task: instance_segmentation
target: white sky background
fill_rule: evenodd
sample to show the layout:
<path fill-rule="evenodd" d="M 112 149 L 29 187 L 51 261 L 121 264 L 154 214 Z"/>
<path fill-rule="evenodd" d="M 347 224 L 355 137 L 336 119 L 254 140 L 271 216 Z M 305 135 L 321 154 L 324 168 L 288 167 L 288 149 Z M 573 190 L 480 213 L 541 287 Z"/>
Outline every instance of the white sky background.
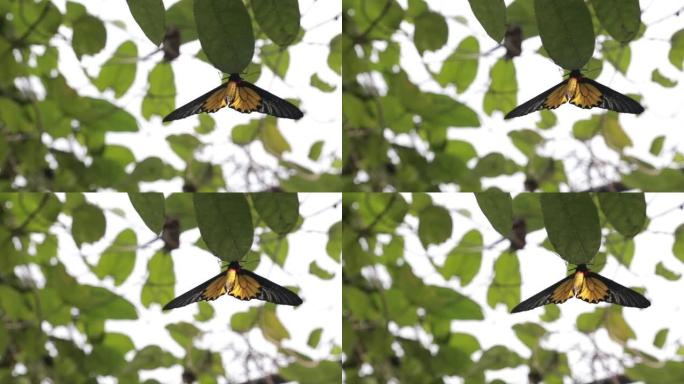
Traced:
<path fill-rule="evenodd" d="M 341 33 L 341 18 L 333 18 L 341 14 L 341 1 L 299 0 L 302 27 L 306 33 L 302 41 L 289 48 L 290 64 L 284 81 L 274 76 L 266 66 L 262 65 L 262 74 L 255 84 L 283 98 L 299 98 L 304 116 L 301 120 L 277 119 L 280 130 L 292 147 L 292 153 L 284 153 L 284 158 L 310 168 L 316 172 L 331 171 L 330 164 L 333 158 L 341 158 L 341 78 L 327 66 L 330 39 Z M 101 93 L 93 86 L 80 67 L 93 77 L 97 77 L 103 64 L 123 41 L 130 39 L 137 44 L 139 57 L 143 57 L 157 49 L 145 36 L 131 15 L 127 6 L 120 0 L 80 0 L 92 14 L 104 21 L 107 29 L 107 44 L 104 50 L 95 56 L 84 56 L 80 64 L 70 48 L 71 30 L 63 27 L 59 30 L 70 40 L 53 39 L 60 52 L 59 68 L 70 84 L 82 95 L 101 97 Z M 158 156 L 178 169 L 184 169 L 184 163 L 168 146 L 165 137 L 170 134 L 193 133 L 199 118 L 189 117 L 162 126 L 160 117 L 155 116 L 148 122 L 141 117 L 141 104 L 148 88 L 148 74 L 155 65 L 162 60 L 163 53 L 159 52 L 148 60 L 139 61 L 134 84 L 120 100 L 115 100 L 112 91 L 103 92 L 109 100 L 135 116 L 139 124 L 139 133 L 108 133 L 107 143 L 128 146 L 139 160 L 152 156 Z M 247 187 L 242 173 L 234 174 L 236 163 L 244 168 L 248 160 L 243 150 L 230 142 L 232 127 L 263 116 L 257 113 L 242 114 L 227 107 L 213 114 L 216 124 L 214 132 L 199 138 L 208 146 L 197 158 L 222 165 L 229 190 L 241 192 Z M 222 74 L 215 68 L 194 57 L 200 48 L 199 40 L 181 46 L 181 55 L 172 64 L 175 76 L 176 92 L 176 108 L 191 101 L 220 84 Z M 263 150 L 260 142 L 249 149 L 255 162 L 270 169 L 278 169 L 277 161 Z M 178 178 L 174 180 L 144 184 L 144 190 L 181 191 L 183 181 Z M 324 81 L 337 87 L 333 93 L 324 93 L 310 85 L 310 76 L 315 72 Z M 314 163 L 307 157 L 311 144 L 319 140 L 325 142 L 319 163 Z M 63 13 L 66 8 L 66 0 L 52 0 Z M 71 148 L 64 139 L 54 143 L 59 148 Z M 127 29 L 123 31 L 112 23 L 123 20 Z M 258 183 L 248 186 L 253 190 L 262 190 Z M 167 10 L 176 1 L 164 0 Z"/>
<path fill-rule="evenodd" d="M 538 130 L 535 124 L 540 118 L 538 112 L 507 121 L 503 121 L 503 113 L 496 111 L 489 117 L 482 110 L 482 101 L 489 86 L 491 66 L 506 53 L 504 47 L 480 58 L 477 77 L 465 93 L 458 95 L 452 85 L 443 90 L 426 70 L 424 63 L 434 72 L 439 72 L 443 62 L 466 36 L 474 35 L 479 40 L 481 52 L 487 52 L 498 45 L 486 33 L 475 17 L 466 1 L 427 0 L 430 9 L 445 16 L 449 27 L 449 38 L 446 46 L 435 52 L 427 52 L 421 58 L 413 42 L 413 24 L 402 23 L 400 29 L 407 34 L 395 34 L 392 39 L 401 45 L 401 64 L 412 81 L 425 91 L 447 94 L 479 112 L 481 128 L 451 128 L 447 137 L 472 142 L 480 156 L 493 152 L 499 152 L 521 164 L 526 164 L 526 158 L 513 145 L 507 135 L 511 131 L 526 128 L 534 129 L 550 142 L 540 152 L 545 155 L 563 159 L 571 155 L 580 158 L 581 164 L 576 161 L 564 162 L 572 190 L 585 190 L 590 182 L 595 186 L 603 184 L 603 178 L 595 173 L 589 181 L 586 176 L 586 167 L 591 155 L 586 147 L 572 137 L 572 126 L 576 121 L 590 118 L 591 114 L 604 113 L 602 109 L 584 110 L 567 104 L 555 110 L 558 124 L 549 130 Z M 632 139 L 634 146 L 626 149 L 625 153 L 650 162 L 658 167 L 670 166 L 675 150 L 681 148 L 681 96 L 684 91 L 684 76 L 667 59 L 672 34 L 683 27 L 682 16 L 674 16 L 661 20 L 684 6 L 683 0 L 667 1 L 642 0 L 640 4 L 642 11 L 642 20 L 647 26 L 645 37 L 630 43 L 632 54 L 626 78 L 606 62 L 597 81 L 623 93 L 642 94 L 641 102 L 647 110 L 639 116 L 620 113 L 620 121 L 628 136 Z M 521 56 L 514 58 L 518 83 L 518 105 L 562 81 L 563 70 L 552 61 L 537 54 L 541 41 L 538 36 L 524 40 Z M 523 191 L 524 174 L 519 173 L 513 176 L 483 179 L 483 188 L 495 185 L 510 191 Z M 618 164 L 619 156 L 605 145 L 601 136 L 591 140 L 591 149 L 598 158 L 611 164 Z M 680 83 L 674 88 L 664 88 L 651 81 L 651 72 L 657 68 L 666 76 Z M 661 134 L 667 136 L 660 158 L 654 157 L 648 152 L 653 139 Z M 387 130 L 386 136 L 403 145 L 415 146 L 417 142 L 405 134 L 396 136 Z M 453 20 L 455 16 L 464 17 L 469 24 L 464 25 Z M 381 77 L 373 76 L 374 84 L 385 84 Z M 418 142 L 418 149 L 425 153 L 427 146 Z M 407 0 L 397 0 L 405 9 Z M 599 42 L 593 56 L 599 57 Z M 445 192 L 455 189 L 451 185 Z M 506 0 L 507 5 L 513 1 Z"/>
<path fill-rule="evenodd" d="M 185 352 L 170 336 L 165 328 L 167 324 L 186 321 L 207 332 L 199 343 L 200 347 L 223 352 L 223 365 L 228 379 L 239 382 L 276 372 L 277 368 L 265 364 L 265 372 L 250 364 L 248 373 L 243 363 L 248 347 L 242 336 L 230 330 L 230 319 L 234 313 L 246 311 L 249 307 L 263 305 L 262 300 L 241 301 L 226 295 L 211 303 L 215 310 L 215 317 L 208 322 L 201 323 L 194 320 L 198 305 L 194 304 L 163 313 L 159 304 L 153 304 L 148 309 L 140 304 L 140 294 L 147 275 L 147 262 L 162 245 L 161 239 L 138 251 L 134 270 L 125 282 L 117 288 L 109 277 L 101 281 L 92 273 L 82 259 L 96 265 L 100 255 L 113 241 L 120 231 L 130 228 L 136 232 L 139 244 L 145 244 L 156 236 L 146 227 L 129 202 L 127 194 L 119 193 L 87 194 L 87 200 L 107 211 L 107 232 L 103 240 L 91 245 L 85 244 L 79 252 L 70 234 L 62 229 L 54 230 L 59 237 L 59 258 L 79 283 L 103 286 L 124 297 L 136 306 L 139 319 L 134 321 L 107 321 L 105 330 L 128 334 L 138 350 L 148 345 L 158 345 L 182 359 Z M 277 315 L 290 334 L 290 338 L 283 341 L 283 347 L 300 351 L 316 360 L 329 359 L 332 345 L 341 345 L 341 265 L 330 259 L 325 250 L 328 238 L 327 232 L 330 226 L 341 219 L 341 194 L 299 194 L 300 214 L 305 219 L 301 229 L 288 235 L 289 252 L 283 269 L 272 263 L 268 256 L 263 255 L 255 272 L 281 285 L 300 287 L 299 295 L 305 303 L 297 307 L 277 306 Z M 181 234 L 180 248 L 172 251 L 176 280 L 176 297 L 220 272 L 219 259 L 193 245 L 199 237 L 199 230 L 195 229 Z M 141 372 L 141 379 L 154 378 L 164 383 L 181 383 L 182 366 Z M 276 347 L 264 339 L 260 329 L 248 332 L 248 339 L 255 352 L 273 356 L 277 354 Z M 323 280 L 309 273 L 309 264 L 313 261 L 336 276 L 330 280 Z M 316 328 L 323 328 L 319 348 L 311 349 L 307 344 L 309 333 Z M 72 333 L 63 328 L 56 331 L 64 337 L 74 337 Z M 124 218 L 112 212 L 113 208 L 125 212 Z M 70 225 L 70 218 L 62 216 L 60 222 Z"/>
<path fill-rule="evenodd" d="M 503 345 L 517 352 L 524 357 L 529 357 L 530 351 L 514 334 L 511 327 L 514 323 L 539 322 L 539 316 L 545 312 L 542 308 L 511 315 L 506 306 L 500 303 L 493 309 L 486 304 L 487 290 L 494 277 L 493 265 L 498 256 L 508 248 L 510 242 L 506 241 L 493 245 L 502 238 L 491 226 L 480 210 L 473 194 L 431 194 L 434 202 L 451 210 L 453 222 L 453 234 L 449 240 L 440 246 L 430 246 L 426 252 L 417 236 L 418 220 L 411 216 L 396 232 L 405 238 L 405 258 L 417 276 L 427 284 L 449 287 L 480 303 L 484 316 L 483 321 L 452 321 L 452 332 L 472 333 L 479 341 L 484 350 L 496 345 Z M 678 208 L 684 201 L 684 194 L 646 194 L 647 216 L 651 221 L 649 227 L 635 237 L 635 254 L 629 271 L 610 256 L 601 274 L 625 286 L 646 287 L 645 295 L 652 303 L 648 309 L 623 308 L 623 316 L 638 337 L 627 344 L 660 358 L 672 358 L 684 339 L 684 329 L 677 326 L 684 316 L 684 306 L 673 292 L 684 292 L 684 280 L 670 282 L 655 274 L 655 265 L 662 261 L 667 268 L 677 273 L 684 274 L 684 265 L 672 254 L 673 234 L 676 227 L 684 222 L 684 211 Z M 576 318 L 581 313 L 593 311 L 597 306 L 572 298 L 560 306 L 561 318 L 553 323 L 541 323 L 551 334 L 542 341 L 545 348 L 569 351 L 568 358 L 575 380 L 584 382 L 622 372 L 616 360 L 608 358 L 608 370 L 600 363 L 591 366 L 590 354 L 595 351 L 590 338 L 576 330 Z M 528 298 L 567 275 L 566 261 L 539 245 L 547 238 L 543 229 L 527 235 L 527 246 L 517 253 L 520 263 L 522 283 L 521 300 Z M 428 256 L 441 266 L 447 255 L 466 232 L 477 228 L 482 234 L 485 248 L 480 272 L 468 286 L 462 288 L 457 278 L 447 281 L 431 266 Z M 528 370 L 524 365 L 517 368 L 488 372 L 487 381 L 500 378 L 507 382 L 526 383 Z M 604 329 L 600 329 L 594 336 L 601 351 L 613 355 L 623 357 L 623 348 L 611 341 Z M 428 345 L 432 342 L 425 333 L 407 327 L 398 330 L 400 335 L 414 339 L 417 333 L 422 342 Z M 670 330 L 665 346 L 661 351 L 652 345 L 656 333 L 665 327 Z M 455 212 L 461 209 L 467 210 L 473 215 L 470 219 Z M 463 381 L 455 378 L 448 382 L 459 383 Z M 390 277 L 381 269 L 381 276 Z M 403 194 L 409 202 L 411 195 Z M 395 324 L 390 330 L 398 331 Z"/>

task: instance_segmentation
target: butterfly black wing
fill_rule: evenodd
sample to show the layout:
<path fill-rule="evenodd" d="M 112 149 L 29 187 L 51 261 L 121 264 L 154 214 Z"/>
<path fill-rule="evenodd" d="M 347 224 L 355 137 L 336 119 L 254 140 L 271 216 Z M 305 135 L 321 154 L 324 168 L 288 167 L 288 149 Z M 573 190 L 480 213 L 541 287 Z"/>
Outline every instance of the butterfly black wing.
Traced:
<path fill-rule="evenodd" d="M 220 287 L 225 285 L 226 273 L 227 272 L 223 271 L 222 272 L 187 292 L 175 298 L 163 307 L 163 310 L 167 310 L 184 306 L 202 300 L 214 300 L 222 295 Z M 217 284 L 210 295 L 207 294 L 208 287 L 213 284 Z"/>
<path fill-rule="evenodd" d="M 614 90 L 591 79 L 584 77 L 580 78 L 580 84 L 585 83 L 590 84 L 600 91 L 602 95 L 601 100 L 597 107 L 624 113 L 640 114 L 644 111 L 644 107 L 635 100 Z"/>
<path fill-rule="evenodd" d="M 278 304 L 297 306 L 303 303 L 301 298 L 296 294 L 288 289 L 277 284 L 246 269 L 240 269 L 238 276 L 238 281 L 241 279 L 254 279 L 259 284 L 260 288 L 254 297 L 250 297 L 249 299 L 254 298 L 261 300 Z"/>
<path fill-rule="evenodd" d="M 515 306 L 510 312 L 513 313 L 530 310 L 540 306 L 552 303 L 558 304 L 564 302 L 571 297 L 570 293 L 572 293 L 574 274 L 570 274 L 561 280 Z M 560 292 L 556 290 L 560 288 Z"/>
<path fill-rule="evenodd" d="M 605 300 L 607 302 L 624 306 L 642 308 L 650 307 L 651 302 L 639 293 L 614 281 L 593 272 L 588 272 L 588 278 L 594 278 L 599 280 L 608 287 L 608 294 Z"/>
<path fill-rule="evenodd" d="M 192 101 L 180 107 L 164 117 L 163 122 L 181 119 L 201 112 L 215 112 L 226 106 L 225 96 L 221 98 L 225 101 L 222 103 L 218 100 L 210 104 L 208 102 L 216 92 L 221 92 L 225 94 L 226 83 L 224 83 Z"/>
<path fill-rule="evenodd" d="M 299 119 L 303 117 L 303 112 L 297 107 L 291 103 L 255 85 L 241 79 L 240 87 L 246 87 L 255 91 L 260 96 L 261 101 L 255 111 L 282 118 Z"/>
<path fill-rule="evenodd" d="M 563 91 L 569 79 L 566 79 L 537 96 L 518 106 L 505 115 L 504 119 L 509 119 L 521 116 L 543 109 L 554 109 L 568 100 L 547 100 L 554 91 Z"/>

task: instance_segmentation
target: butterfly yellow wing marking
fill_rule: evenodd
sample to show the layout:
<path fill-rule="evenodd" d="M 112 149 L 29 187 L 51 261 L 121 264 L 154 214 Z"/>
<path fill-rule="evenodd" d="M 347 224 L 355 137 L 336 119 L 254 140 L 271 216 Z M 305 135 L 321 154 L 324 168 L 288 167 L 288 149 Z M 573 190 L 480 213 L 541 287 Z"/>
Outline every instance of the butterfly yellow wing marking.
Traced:
<path fill-rule="evenodd" d="M 212 113 L 224 108 L 227 104 L 228 87 L 221 87 L 208 97 L 201 107 L 200 112 L 208 112 Z"/>
<path fill-rule="evenodd" d="M 260 95 L 256 91 L 249 87 L 245 86 L 241 86 L 239 82 L 235 81 L 230 81 L 228 84 L 227 91 L 230 101 L 229 107 L 243 113 L 248 113 L 259 110 L 262 100 Z"/>
<path fill-rule="evenodd" d="M 543 104 L 543 108 L 548 109 L 555 109 L 568 101 L 567 92 L 568 87 L 568 83 L 564 83 L 548 95 Z"/>
<path fill-rule="evenodd" d="M 580 290 L 577 291 L 576 297 L 587 302 L 592 303 L 596 303 L 604 301 L 608 298 L 609 294 L 609 288 L 603 282 L 598 279 L 591 276 L 586 276 Z"/>
<path fill-rule="evenodd" d="M 250 300 L 259 296 L 261 285 L 252 277 L 241 273 L 235 269 L 228 269 L 228 283 L 229 289 L 228 294 L 241 300 Z"/>
<path fill-rule="evenodd" d="M 579 84 L 575 93 L 570 102 L 572 104 L 585 109 L 592 108 L 600 105 L 602 100 L 603 95 L 601 91 L 589 83 L 584 82 Z"/>
<path fill-rule="evenodd" d="M 225 273 L 222 276 L 216 279 L 209 284 L 201 295 L 199 300 L 207 300 L 212 301 L 225 294 L 226 294 L 226 285 L 227 277 Z"/>
<path fill-rule="evenodd" d="M 573 290 L 574 284 L 574 279 L 568 279 L 561 284 L 555 289 L 551 295 L 548 300 L 551 303 L 558 304 L 563 303 L 575 295 Z"/>

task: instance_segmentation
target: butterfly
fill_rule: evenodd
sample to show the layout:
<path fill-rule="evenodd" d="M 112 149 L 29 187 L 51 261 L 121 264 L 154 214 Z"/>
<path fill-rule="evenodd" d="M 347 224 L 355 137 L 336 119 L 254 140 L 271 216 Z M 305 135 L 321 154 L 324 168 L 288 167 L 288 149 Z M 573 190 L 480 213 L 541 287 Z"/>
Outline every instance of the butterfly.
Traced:
<path fill-rule="evenodd" d="M 584 109 L 596 107 L 612 110 L 617 112 L 639 114 L 643 112 L 644 108 L 637 101 L 591 79 L 583 76 L 579 70 L 573 70 L 565 80 L 537 96 L 513 109 L 503 118 L 508 119 L 521 116 L 543 109 L 555 109 L 567 102 Z"/>
<path fill-rule="evenodd" d="M 573 296 L 590 303 L 606 302 L 630 307 L 645 308 L 650 306 L 650 301 L 637 292 L 589 270 L 585 264 L 579 264 L 573 273 L 561 280 L 517 305 L 510 311 L 513 313 L 530 310 L 543 305 L 563 303 Z"/>
<path fill-rule="evenodd" d="M 228 81 L 215 88 L 203 95 L 168 114 L 162 121 L 166 122 L 179 119 L 202 112 L 213 113 L 227 106 L 242 113 L 259 112 L 282 118 L 299 119 L 303 116 L 302 111 L 294 105 L 287 101 L 278 97 L 263 89 L 242 79 L 238 74 L 231 74 Z"/>
<path fill-rule="evenodd" d="M 226 270 L 222 272 L 187 292 L 177 297 L 164 306 L 163 310 L 178 308 L 199 301 L 212 301 L 225 294 L 230 295 L 241 300 L 248 300 L 257 299 L 274 303 L 295 306 L 302 304 L 302 299 L 295 293 L 269 280 L 241 267 L 238 262 L 231 262 Z"/>

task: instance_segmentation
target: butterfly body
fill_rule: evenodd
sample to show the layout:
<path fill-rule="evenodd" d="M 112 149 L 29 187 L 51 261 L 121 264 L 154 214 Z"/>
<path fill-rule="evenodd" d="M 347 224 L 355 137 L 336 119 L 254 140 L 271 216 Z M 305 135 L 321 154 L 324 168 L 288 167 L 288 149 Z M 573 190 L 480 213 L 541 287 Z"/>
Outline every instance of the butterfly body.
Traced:
<path fill-rule="evenodd" d="M 298 108 L 286 100 L 282 99 L 259 87 L 244 80 L 237 74 L 231 74 L 228 81 L 213 89 L 205 94 L 173 111 L 162 120 L 166 122 L 179 119 L 202 112 L 213 113 L 227 106 L 241 113 L 259 112 L 282 118 L 299 119 L 304 115 Z"/>
<path fill-rule="evenodd" d="M 302 299 L 296 294 L 288 289 L 277 284 L 248 270 L 241 268 L 238 262 L 231 262 L 227 269 L 196 287 L 174 299 L 164 306 L 164 310 L 176 308 L 199 301 L 212 301 L 226 294 L 241 300 L 249 300 L 256 299 L 271 302 L 277 304 L 291 305 L 296 306 L 302 304 Z"/>
<path fill-rule="evenodd" d="M 579 70 L 573 70 L 565 80 L 537 96 L 515 108 L 506 115 L 505 119 L 522 116 L 543 109 L 555 109 L 568 102 L 578 107 L 585 109 L 597 107 L 624 113 L 640 114 L 645 110 L 638 102 L 593 80 L 583 76 Z"/>
<path fill-rule="evenodd" d="M 605 302 L 631 307 L 644 308 L 650 306 L 650 301 L 637 292 L 589 270 L 584 264 L 579 264 L 573 273 L 542 291 L 522 302 L 512 309 L 512 313 L 530 310 L 546 304 L 560 304 L 574 297 L 593 304 Z"/>

